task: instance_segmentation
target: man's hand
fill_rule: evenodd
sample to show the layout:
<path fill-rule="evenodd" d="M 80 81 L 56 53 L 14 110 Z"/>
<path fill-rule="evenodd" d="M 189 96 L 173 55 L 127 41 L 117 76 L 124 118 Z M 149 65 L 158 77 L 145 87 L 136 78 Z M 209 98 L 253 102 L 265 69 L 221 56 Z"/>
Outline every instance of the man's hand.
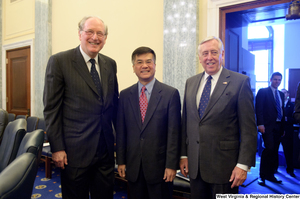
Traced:
<path fill-rule="evenodd" d="M 259 125 L 258 127 L 258 131 L 262 133 L 262 134 L 265 133 L 265 129 L 264 125 Z"/>
<path fill-rule="evenodd" d="M 188 158 L 182 158 L 180 161 L 180 169 L 182 174 L 186 177 L 187 177 L 188 173 Z"/>
<path fill-rule="evenodd" d="M 66 152 L 64 151 L 60 151 L 52 153 L 52 159 L 56 166 L 57 167 L 61 167 L 59 168 L 64 169 L 66 164 L 67 165 L 68 165 L 67 156 Z"/>
<path fill-rule="evenodd" d="M 118 165 L 118 172 L 121 177 L 125 178 L 125 175 L 126 165 Z"/>
<path fill-rule="evenodd" d="M 174 179 L 176 175 L 176 170 L 167 168 L 166 167 L 163 180 L 165 180 L 165 182 L 172 182 Z"/>
<path fill-rule="evenodd" d="M 247 171 L 244 170 L 238 167 L 235 167 L 233 171 L 232 172 L 229 182 L 230 182 L 234 181 L 233 182 L 231 186 L 231 188 L 233 188 L 237 186 L 239 186 L 243 184 L 247 177 Z"/>

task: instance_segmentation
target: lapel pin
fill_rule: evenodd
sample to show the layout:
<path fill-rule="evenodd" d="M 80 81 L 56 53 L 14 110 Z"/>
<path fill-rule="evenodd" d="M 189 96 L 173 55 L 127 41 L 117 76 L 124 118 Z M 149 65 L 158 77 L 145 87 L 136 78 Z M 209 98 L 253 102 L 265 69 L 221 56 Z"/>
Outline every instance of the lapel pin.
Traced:
<path fill-rule="evenodd" d="M 224 82 L 222 83 L 226 85 L 227 83 L 228 82 Z"/>

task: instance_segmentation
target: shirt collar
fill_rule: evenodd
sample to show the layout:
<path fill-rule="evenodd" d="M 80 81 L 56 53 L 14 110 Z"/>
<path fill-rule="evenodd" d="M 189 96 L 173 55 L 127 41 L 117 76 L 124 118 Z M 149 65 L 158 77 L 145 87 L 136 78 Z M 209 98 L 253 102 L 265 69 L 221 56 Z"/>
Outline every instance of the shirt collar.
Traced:
<path fill-rule="evenodd" d="M 88 63 L 91 58 L 84 52 L 80 44 L 80 51 L 86 63 Z M 95 58 L 93 59 L 95 59 L 95 63 L 98 64 L 98 53 Z"/>
<path fill-rule="evenodd" d="M 148 92 L 151 93 L 156 79 L 154 77 L 153 80 L 152 80 L 147 84 L 145 86 Z M 141 90 L 144 85 L 140 82 L 138 82 L 138 91 L 141 92 Z"/>
<path fill-rule="evenodd" d="M 212 75 L 211 75 L 213 80 L 217 81 L 218 80 L 223 68 L 223 67 L 222 65 L 220 69 L 216 74 Z M 204 76 L 204 80 L 206 80 L 208 76 L 211 76 L 205 72 Z"/>

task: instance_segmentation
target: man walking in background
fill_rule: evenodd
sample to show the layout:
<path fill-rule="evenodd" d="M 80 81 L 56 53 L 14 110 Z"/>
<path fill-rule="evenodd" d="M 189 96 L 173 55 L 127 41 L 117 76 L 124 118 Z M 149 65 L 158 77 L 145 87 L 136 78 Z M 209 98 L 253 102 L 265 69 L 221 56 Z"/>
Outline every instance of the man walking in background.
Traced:
<path fill-rule="evenodd" d="M 262 135 L 265 147 L 262 152 L 261 158 L 260 171 L 260 177 L 258 181 L 259 185 L 265 185 L 265 180 L 277 183 L 281 183 L 282 181 L 277 179 L 274 175 L 277 169 L 278 161 L 278 151 L 281 137 L 284 133 L 284 123 L 285 119 L 284 106 L 284 94 L 280 91 L 278 89 L 282 79 L 281 73 L 277 72 L 272 74 L 270 80 L 271 84 L 269 87 L 260 89 L 256 96 L 256 114 L 258 130 Z"/>

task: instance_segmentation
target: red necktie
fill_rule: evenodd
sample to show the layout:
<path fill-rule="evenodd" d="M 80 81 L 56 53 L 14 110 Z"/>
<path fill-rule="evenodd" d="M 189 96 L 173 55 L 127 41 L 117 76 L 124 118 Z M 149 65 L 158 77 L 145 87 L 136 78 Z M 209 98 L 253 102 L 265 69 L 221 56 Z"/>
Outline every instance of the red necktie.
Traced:
<path fill-rule="evenodd" d="M 146 89 L 144 85 L 142 88 L 141 94 L 139 100 L 140 109 L 142 122 L 143 124 L 144 120 L 145 117 L 148 104 L 147 98 L 145 94 L 145 89 Z"/>

